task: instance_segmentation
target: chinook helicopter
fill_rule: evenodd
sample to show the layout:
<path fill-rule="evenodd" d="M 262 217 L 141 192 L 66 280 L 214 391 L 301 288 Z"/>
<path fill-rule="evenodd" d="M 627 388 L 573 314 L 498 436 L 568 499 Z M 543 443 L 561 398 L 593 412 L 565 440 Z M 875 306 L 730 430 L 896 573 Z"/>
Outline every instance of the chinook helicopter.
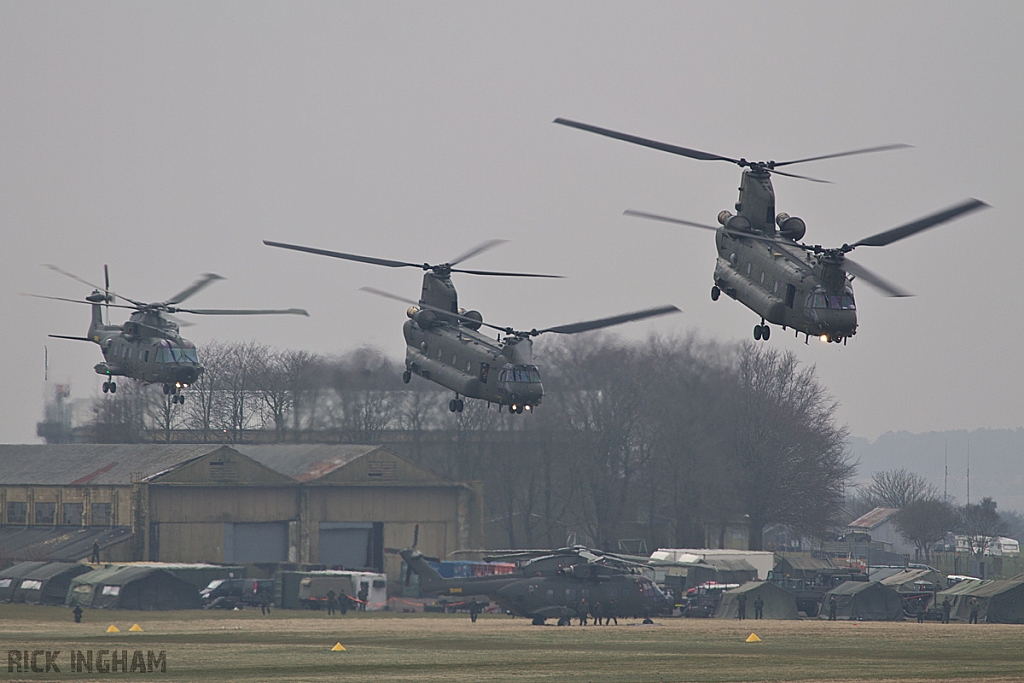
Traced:
<path fill-rule="evenodd" d="M 600 601 L 605 616 L 644 618 L 648 622 L 651 616 L 669 611 L 670 602 L 665 594 L 638 570 L 644 566 L 612 554 L 575 546 L 551 551 L 522 551 L 485 558 L 488 562 L 497 559 L 524 559 L 513 573 L 445 579 L 429 564 L 421 552 L 414 549 L 402 550 L 400 554 L 409 569 L 420 577 L 420 595 L 439 595 L 463 597 L 485 595 L 513 615 L 531 618 L 533 625 L 543 625 L 547 619 L 558 619 L 558 625 L 569 625 L 571 618 L 586 616 L 585 612 Z"/>
<path fill-rule="evenodd" d="M 144 303 L 110 291 L 108 268 L 104 266 L 104 287 L 94 285 L 73 274 L 52 265 L 46 265 L 52 270 L 93 288 L 93 292 L 83 300 L 32 294 L 27 296 L 92 305 L 92 316 L 87 335 L 83 337 L 51 334 L 50 337 L 97 343 L 100 347 L 105 360 L 94 367 L 95 372 L 106 378 L 102 386 L 103 393 L 115 393 L 117 389 L 115 377 L 122 376 L 149 384 L 162 384 L 164 394 L 171 395 L 172 403 L 183 404 L 186 400 L 181 390 L 193 384 L 204 371 L 193 343 L 179 335 L 179 325 L 189 325 L 167 317 L 173 313 L 188 313 L 200 315 L 261 315 L 285 314 L 309 316 L 305 310 L 296 308 L 283 310 L 223 309 L 187 309 L 176 306 L 213 282 L 225 278 L 211 273 L 204 274 L 189 287 L 164 302 Z M 135 310 L 129 320 L 122 325 L 109 324 L 109 307 Z M 113 303 L 118 299 L 126 301 L 131 305 Z M 103 307 L 107 308 L 107 318 L 104 322 Z"/>
<path fill-rule="evenodd" d="M 434 265 L 381 259 L 270 241 L 263 242 L 269 246 L 389 267 L 412 267 L 424 270 L 421 296 L 418 302 L 368 287 L 362 288 L 366 292 L 409 304 L 403 329 L 407 350 L 403 382 L 408 383 L 414 374 L 453 390 L 456 396 L 448 402 L 450 412 L 463 412 L 465 398 L 476 398 L 507 407 L 510 414 L 520 414 L 540 404 L 544 393 L 539 370 L 532 358 L 532 338 L 544 333 L 575 334 L 676 312 L 676 306 L 666 306 L 590 321 L 526 331 L 485 323 L 479 311 L 462 309 L 450 275 L 455 272 L 488 276 L 556 278 L 550 275 L 458 269 L 453 266 L 505 242 L 490 239 L 447 263 Z M 478 332 L 481 326 L 499 331 L 496 341 Z"/>
<path fill-rule="evenodd" d="M 989 205 L 973 198 L 903 225 L 837 248 L 803 244 L 806 226 L 803 220 L 785 213 L 775 214 L 775 196 L 770 176 L 774 174 L 818 182 L 828 182 L 776 169 L 780 166 L 909 147 L 900 143 L 781 162 L 752 162 L 681 147 L 557 117 L 555 123 L 702 161 L 727 161 L 743 168 L 735 214 L 723 210 L 718 216 L 719 227 L 628 209 L 626 215 L 715 231 L 718 256 L 710 295 L 716 302 L 723 292 L 758 314 L 762 321 L 753 329 L 754 340 L 768 340 L 772 331 L 768 323 L 794 329 L 796 335 L 817 336 L 824 342 L 844 343 L 856 333 L 858 324 L 852 282 L 856 276 L 892 298 L 912 295 L 846 256 L 857 247 L 885 246 Z"/>

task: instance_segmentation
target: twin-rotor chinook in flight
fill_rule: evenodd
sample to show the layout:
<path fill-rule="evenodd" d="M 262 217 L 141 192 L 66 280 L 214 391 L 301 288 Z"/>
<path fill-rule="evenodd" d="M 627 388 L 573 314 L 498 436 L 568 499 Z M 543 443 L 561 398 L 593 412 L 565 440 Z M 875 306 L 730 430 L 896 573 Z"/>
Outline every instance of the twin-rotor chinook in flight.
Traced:
<path fill-rule="evenodd" d="M 590 321 L 526 331 L 486 323 L 478 311 L 459 308 L 457 293 L 450 277 L 453 272 L 485 276 L 548 278 L 560 276 L 461 269 L 454 266 L 503 242 L 493 239 L 477 246 L 449 262 L 436 265 L 389 260 L 276 242 L 263 241 L 270 246 L 393 268 L 410 267 L 424 270 L 421 294 L 418 302 L 371 288 L 362 288 L 368 292 L 409 304 L 403 329 L 406 345 L 406 368 L 402 378 L 407 384 L 415 374 L 454 391 L 456 396 L 448 402 L 450 412 L 462 412 L 465 398 L 476 398 L 507 407 L 510 414 L 522 413 L 540 404 L 544 393 L 540 372 L 532 357 L 533 338 L 543 333 L 576 334 L 679 311 L 675 306 L 666 306 Z M 500 332 L 496 340 L 479 333 L 481 326 Z"/>
<path fill-rule="evenodd" d="M 825 181 L 778 170 L 780 166 L 907 147 L 900 144 L 875 147 L 781 162 L 755 162 L 727 157 L 656 141 L 565 119 L 557 118 L 556 123 L 635 144 L 703 161 L 727 161 L 744 169 L 734 214 L 723 210 L 718 217 L 719 227 L 638 211 L 625 211 L 629 215 L 715 231 L 718 256 L 711 296 L 716 301 L 722 292 L 739 301 L 761 317 L 761 323 L 754 327 L 754 340 L 768 340 L 771 330 L 770 323 L 831 342 L 844 342 L 857 332 L 857 316 L 852 284 L 855 275 L 889 296 L 902 297 L 910 294 L 846 256 L 853 249 L 864 246 L 884 246 L 989 205 L 976 199 L 968 199 L 946 209 L 853 243 L 831 248 L 800 243 L 807 229 L 802 219 L 775 212 L 775 197 L 771 179 L 772 173 L 821 183 Z"/>
<path fill-rule="evenodd" d="M 100 346 L 105 361 L 94 366 L 95 372 L 106 378 L 102 386 L 103 392 L 117 392 L 115 377 L 122 376 L 149 384 L 162 384 L 164 393 L 171 395 L 172 404 L 184 403 L 185 397 L 180 392 L 195 382 L 204 371 L 194 344 L 179 335 L 179 323 L 167 316 L 173 313 L 186 313 L 200 315 L 273 315 L 277 314 L 308 315 L 304 309 L 189 309 L 176 306 L 213 282 L 224 278 L 212 273 L 204 274 L 190 286 L 166 301 L 147 304 L 110 291 L 108 270 L 104 265 L 105 283 L 102 288 L 50 264 L 49 268 L 95 289 L 85 300 L 30 294 L 35 297 L 92 305 L 92 319 L 86 336 L 49 335 L 58 338 L 92 342 Z M 109 307 L 129 309 L 135 311 L 123 325 L 109 325 Z M 108 308 L 106 323 L 103 314 L 103 306 Z M 113 303 L 118 299 L 125 300 L 128 304 Z"/>

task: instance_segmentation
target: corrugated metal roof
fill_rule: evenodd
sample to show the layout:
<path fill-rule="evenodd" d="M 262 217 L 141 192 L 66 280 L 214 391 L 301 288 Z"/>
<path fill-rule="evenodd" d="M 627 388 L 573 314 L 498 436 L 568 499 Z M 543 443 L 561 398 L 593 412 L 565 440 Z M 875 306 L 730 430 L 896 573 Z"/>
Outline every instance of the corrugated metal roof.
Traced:
<path fill-rule="evenodd" d="M 0 445 L 0 485 L 131 485 L 133 476 L 147 478 L 212 452 L 223 446 L 217 444 L 195 445 L 167 445 L 151 444 L 119 445 Z"/>
<path fill-rule="evenodd" d="M 874 529 L 899 512 L 899 510 L 894 508 L 877 507 L 848 524 L 848 528 L 855 529 Z"/>
<path fill-rule="evenodd" d="M 236 445 L 232 448 L 270 468 L 300 481 L 311 481 L 324 476 L 382 447 L 375 445 L 335 444 L 301 444 L 299 445 Z"/>
<path fill-rule="evenodd" d="M 131 535 L 131 527 L 81 527 L 5 526 L 0 528 L 0 546 L 9 559 L 33 559 L 44 558 L 49 561 L 65 561 L 74 562 L 88 557 L 91 553 L 93 540 L 97 540 L 102 550 L 125 540 Z"/>
<path fill-rule="evenodd" d="M 0 445 L 0 485 L 131 485 L 133 476 L 143 479 L 152 478 L 222 448 L 223 444 L 187 445 L 137 444 L 131 445 L 76 445 Z M 382 447 L 377 445 L 324 444 L 278 445 L 232 445 L 228 447 L 280 473 L 300 481 L 314 481 Z"/>

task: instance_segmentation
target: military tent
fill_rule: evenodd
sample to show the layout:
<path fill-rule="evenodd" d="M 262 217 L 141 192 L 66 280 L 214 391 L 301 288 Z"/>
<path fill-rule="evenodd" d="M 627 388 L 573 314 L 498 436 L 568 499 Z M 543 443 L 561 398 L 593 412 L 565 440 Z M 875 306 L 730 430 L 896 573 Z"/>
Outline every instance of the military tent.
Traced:
<path fill-rule="evenodd" d="M 100 569 L 73 579 L 66 597 L 66 605 L 71 606 L 77 604 L 85 607 L 119 609 L 154 610 L 198 609 L 201 604 L 199 593 L 195 586 L 164 569 L 138 566 L 121 566 Z"/>
<path fill-rule="evenodd" d="M 719 605 L 713 618 L 736 618 L 740 596 L 746 596 L 746 618 L 752 618 L 756 615 L 754 605 L 759 596 L 763 601 L 763 619 L 798 619 L 798 612 L 795 596 L 791 593 L 773 583 L 760 581 L 751 581 L 736 588 L 723 592 Z"/>
<path fill-rule="evenodd" d="M 895 589 L 878 582 L 846 581 L 827 592 L 823 597 L 819 614 L 821 618 L 829 618 L 829 604 L 831 597 L 835 596 L 837 607 L 837 618 L 852 620 L 895 621 L 903 619 L 902 598 Z"/>
<path fill-rule="evenodd" d="M 942 576 L 938 571 L 930 569 L 902 569 L 877 579 L 880 583 L 887 585 L 902 593 L 933 591 L 940 589 L 944 584 Z M 872 574 L 870 578 L 873 582 L 876 576 Z"/>
<path fill-rule="evenodd" d="M 970 610 L 970 601 L 976 599 L 979 609 L 979 621 L 990 623 L 1001 623 L 1020 624 L 1024 623 L 1024 580 L 1013 579 L 1007 580 L 963 581 L 938 594 L 935 602 L 940 605 L 947 596 L 952 603 L 951 618 L 968 621 Z"/>
<path fill-rule="evenodd" d="M 35 561 L 37 562 L 22 562 L 7 568 L 0 572 L 0 601 L 5 602 L 12 602 L 15 592 L 19 588 L 21 579 L 31 572 L 47 564 L 47 562 Z"/>
<path fill-rule="evenodd" d="M 51 562 L 35 568 L 25 573 L 17 582 L 11 601 L 33 604 L 54 605 L 59 605 L 64 603 L 68 589 L 73 578 L 93 570 L 90 566 L 78 563 L 56 562 Z"/>
<path fill-rule="evenodd" d="M 815 558 L 807 556 L 782 556 L 773 569 L 772 575 L 775 579 L 786 578 L 812 580 L 820 573 L 835 568 L 828 558 Z"/>

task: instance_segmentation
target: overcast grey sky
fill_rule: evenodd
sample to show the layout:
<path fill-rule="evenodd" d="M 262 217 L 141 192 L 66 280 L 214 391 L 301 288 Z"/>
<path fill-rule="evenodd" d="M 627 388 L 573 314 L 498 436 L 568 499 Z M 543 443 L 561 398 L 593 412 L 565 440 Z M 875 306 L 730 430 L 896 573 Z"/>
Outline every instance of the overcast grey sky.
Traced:
<path fill-rule="evenodd" d="M 829 186 L 776 176 L 777 209 L 806 219 L 809 243 L 841 245 L 974 196 L 995 208 L 881 249 L 859 249 L 857 260 L 920 296 L 888 300 L 866 286 L 857 287 L 861 332 L 846 346 L 803 342 L 777 330 L 770 342 L 812 363 L 841 404 L 840 417 L 855 435 L 872 438 L 886 431 L 1021 426 L 1024 319 L 1019 288 L 1022 137 L 1024 4 L 1017 2 L 585 2 L 229 3 L 0 3 L 0 201 L 5 389 L 0 396 L 0 442 L 32 442 L 42 413 L 44 346 L 49 346 L 51 380 L 71 381 L 74 396 L 98 395 L 97 346 L 46 338 L 47 333 L 84 334 L 88 308 L 18 297 L 18 291 L 82 298 L 90 291 L 39 266 L 50 262 L 98 282 L 109 263 L 115 290 L 146 301 L 165 299 L 208 270 L 227 277 L 188 302 L 197 307 L 307 307 L 312 318 L 204 319 L 185 333 L 195 341 L 256 339 L 272 345 L 332 354 L 370 343 L 401 357 L 404 307 L 358 292 L 368 285 L 416 298 L 422 275 L 266 248 L 263 238 L 409 261 L 443 261 L 488 238 L 512 241 L 472 261 L 472 267 L 558 273 L 567 280 L 533 282 L 462 276 L 455 281 L 463 304 L 502 324 L 537 328 L 673 302 L 686 313 L 620 329 L 625 336 L 698 333 L 723 340 L 747 340 L 758 318 L 734 301 L 709 299 L 715 252 L 711 234 L 622 217 L 629 207 L 709 223 L 735 203 L 740 170 L 728 164 L 684 159 L 551 124 L 557 115 L 732 157 L 790 159 L 899 141 L 914 149 L 806 164 L 798 172 L 835 181 Z"/>

